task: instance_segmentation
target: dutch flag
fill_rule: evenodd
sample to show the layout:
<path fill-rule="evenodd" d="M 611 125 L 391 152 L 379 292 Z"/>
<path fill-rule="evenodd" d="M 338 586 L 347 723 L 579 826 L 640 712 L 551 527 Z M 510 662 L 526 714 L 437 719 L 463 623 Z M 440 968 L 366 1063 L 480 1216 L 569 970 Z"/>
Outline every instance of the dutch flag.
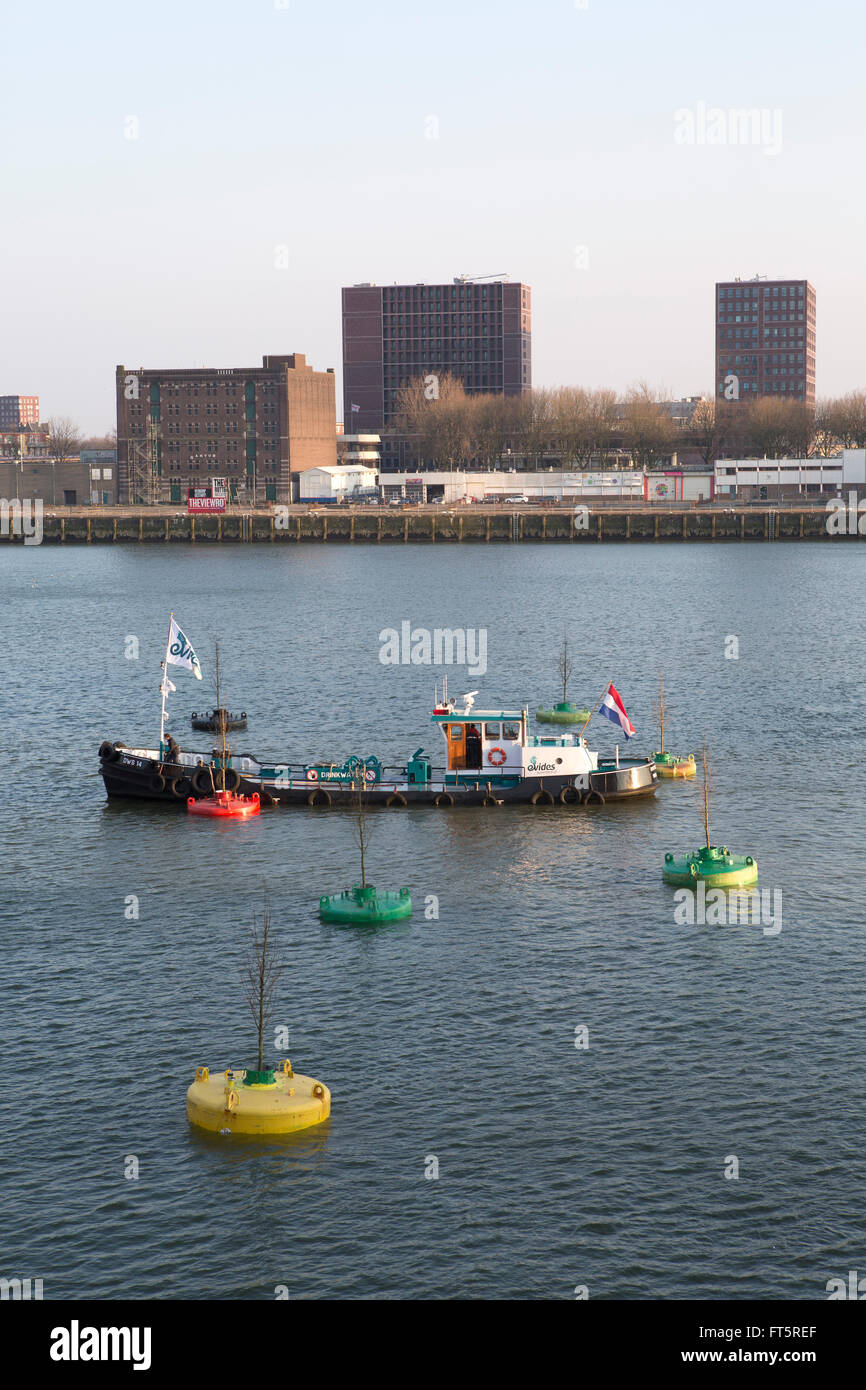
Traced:
<path fill-rule="evenodd" d="M 632 737 L 635 731 L 630 721 L 621 698 L 611 681 L 599 707 L 599 713 L 621 727 L 625 734 L 627 739 Z"/>

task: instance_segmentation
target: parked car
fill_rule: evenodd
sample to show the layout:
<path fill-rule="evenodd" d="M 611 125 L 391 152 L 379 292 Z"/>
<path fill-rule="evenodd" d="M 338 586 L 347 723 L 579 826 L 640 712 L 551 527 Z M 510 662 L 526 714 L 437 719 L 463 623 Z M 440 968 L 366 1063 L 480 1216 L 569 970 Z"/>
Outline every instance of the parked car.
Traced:
<path fill-rule="evenodd" d="M 503 500 L 505 504 L 521 504 L 528 503 L 529 500 L 527 496 L 523 494 L 507 495 Z"/>

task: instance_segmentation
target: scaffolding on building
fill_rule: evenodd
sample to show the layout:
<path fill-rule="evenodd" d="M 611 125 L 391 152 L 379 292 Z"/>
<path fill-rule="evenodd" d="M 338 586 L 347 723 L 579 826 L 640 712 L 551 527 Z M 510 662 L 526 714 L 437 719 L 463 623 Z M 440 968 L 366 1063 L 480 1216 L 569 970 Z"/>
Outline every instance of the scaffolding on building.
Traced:
<path fill-rule="evenodd" d="M 160 486 L 159 431 L 155 422 L 148 421 L 146 438 L 142 439 L 130 438 L 127 442 L 128 495 L 131 503 L 153 504 L 159 501 Z"/>

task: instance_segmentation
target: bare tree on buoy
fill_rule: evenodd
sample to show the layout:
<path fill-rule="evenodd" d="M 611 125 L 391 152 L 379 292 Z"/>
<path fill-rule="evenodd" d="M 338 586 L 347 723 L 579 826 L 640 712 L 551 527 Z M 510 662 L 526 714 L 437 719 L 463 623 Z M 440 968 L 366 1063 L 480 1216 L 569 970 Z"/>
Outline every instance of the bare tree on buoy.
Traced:
<path fill-rule="evenodd" d="M 263 1037 L 266 1019 L 271 1007 L 277 983 L 282 973 L 282 965 L 274 954 L 271 932 L 271 914 L 270 903 L 266 898 L 260 925 L 257 913 L 253 913 L 250 942 L 245 972 L 246 995 L 257 1031 L 258 1051 L 258 1072 L 263 1071 Z"/>
<path fill-rule="evenodd" d="M 353 776 L 353 793 L 352 806 L 354 822 L 354 837 L 360 853 L 360 880 L 338 895 L 322 895 L 319 907 L 321 920 L 341 925 L 363 926 L 401 920 L 411 916 L 412 910 L 411 896 L 408 888 L 401 888 L 399 892 L 379 891 L 366 879 L 366 857 L 370 839 L 370 829 L 367 817 L 366 778 L 366 764 L 358 758 L 355 769 L 358 780 Z"/>
<path fill-rule="evenodd" d="M 569 655 L 569 644 L 567 630 L 563 635 L 562 645 L 557 664 L 558 673 L 562 686 L 562 701 L 564 707 L 567 703 L 567 685 L 573 674 L 574 667 Z"/>

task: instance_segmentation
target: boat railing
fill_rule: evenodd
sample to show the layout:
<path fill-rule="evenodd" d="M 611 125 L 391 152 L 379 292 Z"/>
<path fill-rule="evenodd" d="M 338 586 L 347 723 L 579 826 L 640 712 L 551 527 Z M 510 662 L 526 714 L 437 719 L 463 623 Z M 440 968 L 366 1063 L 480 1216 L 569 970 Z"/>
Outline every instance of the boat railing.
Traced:
<path fill-rule="evenodd" d="M 249 753 L 231 753 L 230 765 L 243 775 L 263 778 L 268 783 L 284 780 L 289 787 L 306 784 L 310 787 L 336 785 L 347 787 L 364 785 L 369 791 L 403 789 L 408 783 L 407 764 L 382 765 L 379 780 L 362 783 L 356 779 L 355 784 L 349 778 L 327 777 L 311 779 L 306 775 L 311 763 L 293 763 L 254 756 Z M 437 766 L 430 763 L 428 783 L 442 783 L 449 773 L 480 783 L 490 780 L 499 781 L 505 776 L 513 776 L 518 769 L 511 767 L 482 766 L 477 768 Z M 178 760 L 184 767 L 193 769 L 200 763 L 210 767 L 213 762 L 213 751 L 183 751 Z M 319 767 L 328 767 L 323 762 Z"/>

